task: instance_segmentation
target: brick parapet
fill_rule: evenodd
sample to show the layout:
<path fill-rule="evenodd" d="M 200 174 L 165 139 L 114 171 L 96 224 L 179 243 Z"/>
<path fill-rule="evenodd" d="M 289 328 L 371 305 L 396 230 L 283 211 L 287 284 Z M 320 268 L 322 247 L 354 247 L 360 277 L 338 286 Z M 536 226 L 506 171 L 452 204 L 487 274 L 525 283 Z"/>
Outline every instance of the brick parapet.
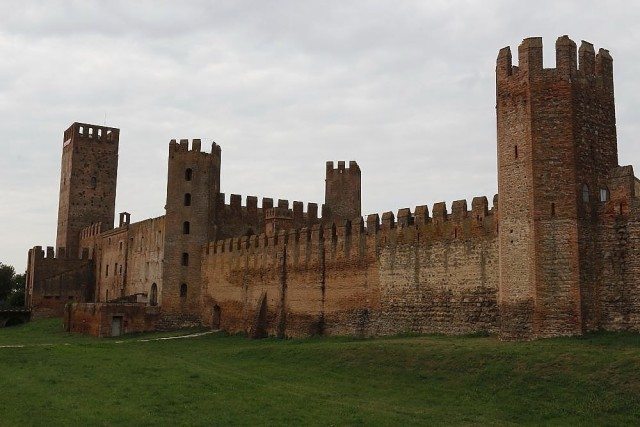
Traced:
<path fill-rule="evenodd" d="M 246 234 L 257 234 L 265 231 L 265 221 L 267 212 L 274 209 L 291 217 L 293 229 L 315 224 L 324 220 L 318 214 L 318 204 L 309 202 L 304 210 L 305 203 L 298 201 L 291 202 L 285 199 L 277 199 L 275 206 L 273 198 L 262 198 L 259 205 L 257 196 L 246 196 L 244 205 L 242 202 L 243 196 L 236 194 L 231 194 L 227 204 L 225 193 L 219 193 L 216 204 L 217 216 L 218 238 L 226 238 Z"/>

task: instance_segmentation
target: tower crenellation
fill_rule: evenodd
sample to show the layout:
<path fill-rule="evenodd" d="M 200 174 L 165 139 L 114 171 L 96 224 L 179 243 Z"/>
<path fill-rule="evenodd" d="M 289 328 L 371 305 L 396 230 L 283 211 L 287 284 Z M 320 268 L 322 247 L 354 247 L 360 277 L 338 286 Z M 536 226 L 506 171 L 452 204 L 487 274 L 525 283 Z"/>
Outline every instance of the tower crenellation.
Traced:
<path fill-rule="evenodd" d="M 340 219 L 351 219 L 361 216 L 361 172 L 358 164 L 354 161 L 350 161 L 348 168 L 345 161 L 339 161 L 335 169 L 333 161 L 327 161 L 326 166 L 325 195 L 325 203 L 323 207 L 323 218 Z"/>

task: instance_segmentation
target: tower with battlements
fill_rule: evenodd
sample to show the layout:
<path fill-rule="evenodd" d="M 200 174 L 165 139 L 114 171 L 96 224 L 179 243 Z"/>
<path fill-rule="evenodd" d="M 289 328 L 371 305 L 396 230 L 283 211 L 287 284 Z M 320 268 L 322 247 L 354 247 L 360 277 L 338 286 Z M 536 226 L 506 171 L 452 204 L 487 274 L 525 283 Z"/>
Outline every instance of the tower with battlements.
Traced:
<path fill-rule="evenodd" d="M 499 214 L 499 257 L 500 261 L 499 300 L 501 311 L 501 332 L 504 337 L 521 338 L 580 334 L 582 330 L 584 317 L 592 315 L 582 298 L 596 286 L 600 260 L 597 235 L 598 211 L 608 197 L 607 181 L 610 173 L 618 164 L 611 55 L 602 48 L 596 55 L 592 44 L 583 41 L 578 54 L 575 43 L 564 35 L 556 41 L 556 68 L 543 68 L 542 38 L 528 38 L 518 47 L 518 66 L 513 65 L 509 47 L 501 50 L 497 59 L 496 84 Z"/>
<path fill-rule="evenodd" d="M 201 281 L 200 276 L 200 261 L 202 245 L 216 238 L 216 204 L 220 188 L 221 148 L 212 142 L 210 152 L 202 152 L 200 139 L 194 139 L 189 145 L 189 140 L 184 139 L 179 141 L 172 140 L 169 145 L 168 174 L 165 225 L 163 275 L 163 288 L 161 292 L 161 306 L 168 313 L 195 317 L 199 314 Z"/>
<path fill-rule="evenodd" d="M 361 216 L 361 172 L 358 164 L 354 161 L 350 161 L 348 167 L 345 167 L 345 161 L 339 161 L 336 169 L 334 163 L 330 160 L 326 165 L 325 196 L 325 202 L 324 206 L 325 210 L 323 217 L 328 217 L 336 219 L 353 219 Z"/>
<path fill-rule="evenodd" d="M 119 129 L 75 122 L 64 133 L 61 169 L 56 247 L 64 249 L 66 253 L 74 257 L 79 256 L 79 236 L 82 229 L 96 222 L 102 222 L 104 231 L 113 228 L 114 218 L 118 160 Z"/>

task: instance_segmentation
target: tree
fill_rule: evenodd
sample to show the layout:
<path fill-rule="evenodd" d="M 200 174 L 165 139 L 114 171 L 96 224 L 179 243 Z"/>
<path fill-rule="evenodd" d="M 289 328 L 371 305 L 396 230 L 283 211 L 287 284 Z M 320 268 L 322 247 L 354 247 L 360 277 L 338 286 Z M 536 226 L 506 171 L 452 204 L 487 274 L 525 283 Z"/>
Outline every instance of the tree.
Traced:
<path fill-rule="evenodd" d="M 8 298 L 8 305 L 12 307 L 23 307 L 25 304 L 25 296 L 26 278 L 26 274 L 16 274 L 13 278 L 13 289 L 11 293 Z"/>
<path fill-rule="evenodd" d="M 15 268 L 12 266 L 0 263 L 0 306 L 20 307 L 24 306 L 25 292 L 25 284 L 26 274 L 15 274 Z"/>
<path fill-rule="evenodd" d="M 0 301 L 6 301 L 8 297 L 12 292 L 14 288 L 14 281 L 15 271 L 14 267 L 6 264 L 0 263 Z"/>

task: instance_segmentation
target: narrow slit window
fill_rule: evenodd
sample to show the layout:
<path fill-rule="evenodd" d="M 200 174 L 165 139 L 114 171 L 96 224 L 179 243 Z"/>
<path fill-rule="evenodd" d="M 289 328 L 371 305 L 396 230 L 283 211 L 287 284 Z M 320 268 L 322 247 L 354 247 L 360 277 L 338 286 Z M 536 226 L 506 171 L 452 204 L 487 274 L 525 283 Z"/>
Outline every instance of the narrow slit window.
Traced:
<path fill-rule="evenodd" d="M 186 283 L 182 283 L 180 287 L 180 297 L 182 298 L 186 298 L 187 294 L 187 285 Z"/>
<path fill-rule="evenodd" d="M 555 203 L 551 203 L 551 216 L 555 216 L 556 212 L 555 211 Z"/>
<path fill-rule="evenodd" d="M 600 188 L 600 200 L 601 202 L 605 202 L 608 201 L 609 197 L 608 196 L 608 191 L 606 188 L 602 188 L 601 190 Z"/>
<path fill-rule="evenodd" d="M 185 171 L 185 179 L 186 181 L 190 181 L 192 180 L 193 172 L 191 168 L 187 168 Z"/>
<path fill-rule="evenodd" d="M 582 191 L 582 199 L 584 203 L 588 203 L 590 195 L 589 194 L 589 189 L 587 185 L 585 184 L 583 184 Z"/>
<path fill-rule="evenodd" d="M 157 304 L 157 284 L 155 283 L 153 283 L 151 287 L 150 296 L 150 305 L 152 306 L 156 306 Z"/>
<path fill-rule="evenodd" d="M 185 193 L 184 198 L 184 206 L 191 206 L 191 194 L 189 193 Z"/>
<path fill-rule="evenodd" d="M 183 234 L 190 234 L 190 225 L 189 221 L 185 221 L 183 224 Z"/>
<path fill-rule="evenodd" d="M 514 153 L 515 159 L 518 159 L 518 147 L 516 144 L 514 147 Z"/>
<path fill-rule="evenodd" d="M 182 265 L 184 266 L 188 266 L 189 264 L 189 254 L 187 252 L 183 252 L 185 253 L 182 253 Z"/>

